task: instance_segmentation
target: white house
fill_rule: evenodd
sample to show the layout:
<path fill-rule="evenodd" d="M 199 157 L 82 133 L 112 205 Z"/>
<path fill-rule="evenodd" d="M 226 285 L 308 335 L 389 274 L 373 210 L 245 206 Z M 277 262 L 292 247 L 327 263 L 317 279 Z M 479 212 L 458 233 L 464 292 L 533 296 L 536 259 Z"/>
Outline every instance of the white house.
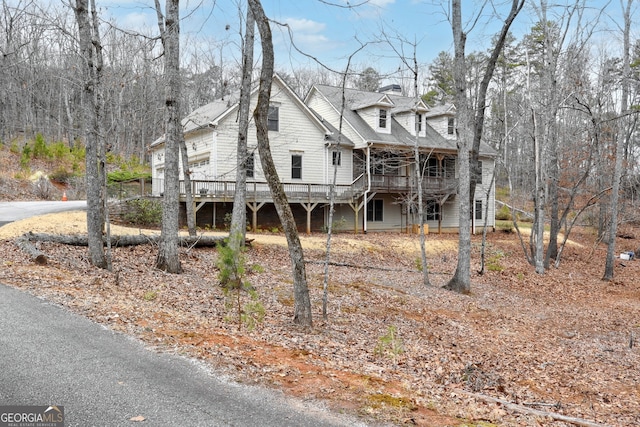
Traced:
<path fill-rule="evenodd" d="M 335 201 L 334 228 L 355 231 L 408 231 L 420 223 L 416 207 L 418 186 L 416 176 L 414 147 L 418 146 L 424 206 L 424 222 L 434 231 L 456 231 L 458 227 L 456 146 L 455 135 L 455 109 L 452 105 L 430 108 L 420 100 L 400 95 L 397 86 L 386 87 L 377 93 L 319 85 L 314 86 L 303 102 L 276 74 L 273 83 L 268 124 L 271 152 L 299 228 L 308 232 L 322 230 L 328 225 L 330 189 L 335 177 Z M 238 94 L 196 109 L 183 120 L 198 225 L 223 227 L 230 216 L 235 188 L 238 123 Z M 247 170 L 247 209 L 253 228 L 273 228 L 279 223 L 260 163 L 254 125 L 251 120 L 248 139 L 249 157 L 245 162 Z M 482 177 L 476 191 L 476 203 L 472 207 L 477 226 L 484 225 L 485 206 L 489 206 L 487 226 L 494 227 L 494 190 L 490 184 L 496 152 L 484 143 L 481 147 Z M 159 196 L 163 193 L 164 159 L 164 143 L 162 138 L 150 145 L 153 188 L 153 194 Z M 257 100 L 257 90 L 252 95 L 252 111 Z"/>

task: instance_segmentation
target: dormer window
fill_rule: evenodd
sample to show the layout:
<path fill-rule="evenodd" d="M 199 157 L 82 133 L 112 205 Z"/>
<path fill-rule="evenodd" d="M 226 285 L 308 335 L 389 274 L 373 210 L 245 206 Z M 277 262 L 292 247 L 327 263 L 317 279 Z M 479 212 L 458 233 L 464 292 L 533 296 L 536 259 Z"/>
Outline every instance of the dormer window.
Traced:
<path fill-rule="evenodd" d="M 448 117 L 448 135 L 454 135 L 455 127 L 455 122 L 454 118 L 450 117 L 449 119 Z"/>
<path fill-rule="evenodd" d="M 386 109 L 379 109 L 379 128 L 384 129 L 388 128 L 387 127 L 387 113 L 388 113 Z"/>
<path fill-rule="evenodd" d="M 416 113 L 415 118 L 416 124 L 415 129 L 416 127 L 416 132 L 418 133 L 422 132 L 422 125 L 423 115 L 419 113 Z"/>

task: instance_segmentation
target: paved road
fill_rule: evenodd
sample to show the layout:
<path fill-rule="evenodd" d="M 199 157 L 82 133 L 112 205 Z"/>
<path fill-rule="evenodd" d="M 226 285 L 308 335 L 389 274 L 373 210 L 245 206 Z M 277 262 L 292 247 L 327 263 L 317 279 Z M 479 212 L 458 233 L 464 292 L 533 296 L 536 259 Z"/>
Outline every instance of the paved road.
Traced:
<path fill-rule="evenodd" d="M 140 425 L 149 426 L 266 426 L 346 426 L 365 425 L 357 421 L 286 397 L 278 393 L 260 388 L 237 385 L 217 378 L 197 363 L 177 356 L 157 353 L 144 348 L 139 342 L 16 289 L 0 285 L 0 405 L 64 405 L 66 427 L 79 426 L 111 427 Z M 141 415 L 147 420 L 140 424 L 129 420 Z"/>
<path fill-rule="evenodd" d="M 49 213 L 73 210 L 82 210 L 86 209 L 86 201 L 16 201 L 14 202 L 0 202 L 0 226 L 4 225 L 10 222 L 30 217 Z"/>

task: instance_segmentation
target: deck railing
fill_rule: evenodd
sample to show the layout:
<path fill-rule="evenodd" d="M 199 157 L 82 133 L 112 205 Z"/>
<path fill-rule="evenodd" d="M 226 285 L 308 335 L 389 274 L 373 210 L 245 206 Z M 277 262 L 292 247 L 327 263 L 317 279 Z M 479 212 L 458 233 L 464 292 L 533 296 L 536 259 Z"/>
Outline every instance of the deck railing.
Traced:
<path fill-rule="evenodd" d="M 415 176 L 385 175 L 371 175 L 371 190 L 381 192 L 408 192 L 415 188 Z M 451 177 L 441 177 L 425 176 L 422 180 L 422 188 L 426 193 L 435 192 L 456 192 L 458 180 Z"/>
<path fill-rule="evenodd" d="M 194 197 L 202 199 L 213 199 L 223 201 L 233 200 L 237 185 L 236 181 L 191 180 L 191 190 Z M 330 185 L 322 184 L 283 183 L 284 190 L 289 200 L 299 202 L 316 202 L 330 199 Z M 409 192 L 413 187 L 414 177 L 394 175 L 371 175 L 371 190 L 378 192 Z M 361 175 L 349 185 L 335 185 L 335 200 L 339 202 L 352 201 L 361 195 L 367 188 L 367 175 Z M 425 192 L 456 192 L 457 184 L 457 179 L 446 177 L 424 177 L 422 184 Z M 247 182 L 246 187 L 247 201 L 267 201 L 271 200 L 270 188 L 266 182 Z M 164 193 L 164 179 L 154 179 L 152 183 L 152 194 L 158 196 Z M 185 182 L 180 180 L 180 194 L 185 195 Z"/>
<path fill-rule="evenodd" d="M 205 198 L 228 201 L 233 200 L 238 183 L 231 181 L 191 180 L 191 190 L 194 197 Z M 283 183 L 283 188 L 289 200 L 301 202 L 314 202 L 324 200 L 328 201 L 330 196 L 330 185 L 318 184 L 288 183 Z M 246 182 L 246 196 L 248 201 L 271 200 L 271 195 L 268 184 L 264 182 Z M 355 199 L 363 190 L 357 185 L 335 185 L 335 200 L 340 201 L 349 201 Z M 153 179 L 153 195 L 161 195 L 164 191 L 164 179 Z M 180 181 L 180 195 L 186 194 L 184 181 Z"/>

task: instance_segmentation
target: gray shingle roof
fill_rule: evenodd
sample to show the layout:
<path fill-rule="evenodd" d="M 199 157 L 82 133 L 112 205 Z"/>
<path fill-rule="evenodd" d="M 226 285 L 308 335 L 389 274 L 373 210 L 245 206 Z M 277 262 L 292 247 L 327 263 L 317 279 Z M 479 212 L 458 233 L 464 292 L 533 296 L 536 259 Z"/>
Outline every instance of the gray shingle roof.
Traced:
<path fill-rule="evenodd" d="M 345 97 L 346 107 L 344 111 L 344 119 L 368 142 L 401 147 L 407 145 L 413 146 L 416 139 L 393 118 L 391 125 L 391 134 L 380 133 L 375 131 L 355 110 L 354 105 L 357 109 L 366 104 L 363 100 L 379 99 L 383 94 L 372 92 L 367 92 L 354 89 L 345 89 Z M 447 140 L 431 127 L 426 125 L 426 137 L 418 138 L 419 146 L 425 148 L 456 149 L 455 141 Z M 316 85 L 315 87 L 339 112 L 342 100 L 342 88 L 323 85 Z M 411 107 L 416 102 L 413 98 L 387 94 L 386 96 L 393 101 L 396 106 L 405 107 L 411 103 Z"/>
<path fill-rule="evenodd" d="M 415 144 L 416 138 L 393 118 L 394 114 L 410 112 L 414 107 L 416 102 L 415 98 L 392 94 L 384 94 L 376 92 L 370 92 L 345 88 L 345 101 L 344 118 L 365 141 L 375 144 L 408 148 Z M 375 105 L 384 95 L 395 104 L 391 109 L 392 117 L 390 134 L 376 132 L 358 113 L 357 109 Z M 428 124 L 426 124 L 424 137 L 418 137 L 419 148 L 448 151 L 457 151 L 456 141 L 444 137 Z M 324 85 L 314 85 L 315 89 L 327 99 L 338 112 L 341 108 L 342 98 L 342 88 Z M 448 113 L 455 113 L 455 108 L 451 104 L 431 108 L 426 114 L 428 118 Z M 492 156 L 496 154 L 494 149 L 483 142 L 480 150 L 483 155 Z"/>
<path fill-rule="evenodd" d="M 182 120 L 182 124 L 184 128 L 184 132 L 188 133 L 199 128 L 206 127 L 213 122 L 230 108 L 239 102 L 239 92 L 237 92 L 227 96 L 223 99 L 216 100 L 210 103 L 195 109 Z"/>

